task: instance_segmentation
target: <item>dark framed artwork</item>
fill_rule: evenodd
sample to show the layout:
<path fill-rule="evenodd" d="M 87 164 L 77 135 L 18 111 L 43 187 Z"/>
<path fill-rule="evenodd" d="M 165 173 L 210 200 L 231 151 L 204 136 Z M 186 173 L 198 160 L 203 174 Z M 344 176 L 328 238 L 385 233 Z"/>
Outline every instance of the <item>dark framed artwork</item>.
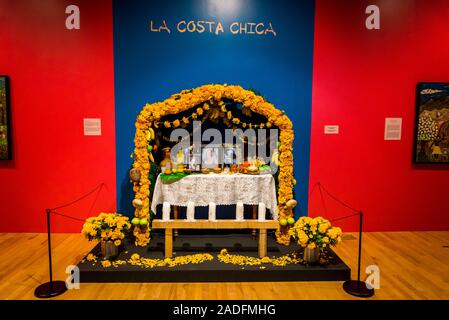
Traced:
<path fill-rule="evenodd" d="M 12 158 L 11 149 L 10 111 L 9 98 L 9 80 L 7 76 L 0 76 L 0 160 L 9 160 Z"/>
<path fill-rule="evenodd" d="M 449 164 L 449 83 L 420 82 L 417 86 L 416 93 L 416 112 L 415 129 L 414 152 L 414 163 L 432 163 Z"/>

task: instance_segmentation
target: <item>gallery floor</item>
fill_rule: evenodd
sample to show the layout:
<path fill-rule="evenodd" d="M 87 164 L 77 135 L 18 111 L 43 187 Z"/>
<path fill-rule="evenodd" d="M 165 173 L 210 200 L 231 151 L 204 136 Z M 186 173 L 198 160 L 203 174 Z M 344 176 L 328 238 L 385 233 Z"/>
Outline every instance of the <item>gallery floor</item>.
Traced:
<path fill-rule="evenodd" d="M 380 267 L 380 288 L 372 299 L 449 299 L 449 231 L 444 232 L 397 232 L 365 233 L 362 270 L 368 265 L 374 264 Z M 250 283 L 165 283 L 81 284 L 80 290 L 71 290 L 56 299 L 353 299 L 342 290 L 341 282 L 252 282 Z M 48 279 L 47 243 L 45 234 L 0 234 L 0 299 L 32 299 L 35 287 Z M 95 244 L 87 242 L 80 234 L 54 234 L 53 238 L 54 268 L 55 278 L 62 280 L 66 279 L 65 269 L 67 265 L 76 264 Z M 357 262 L 357 242 L 355 234 L 345 234 L 344 240 L 335 252 L 352 268 L 354 278 Z"/>

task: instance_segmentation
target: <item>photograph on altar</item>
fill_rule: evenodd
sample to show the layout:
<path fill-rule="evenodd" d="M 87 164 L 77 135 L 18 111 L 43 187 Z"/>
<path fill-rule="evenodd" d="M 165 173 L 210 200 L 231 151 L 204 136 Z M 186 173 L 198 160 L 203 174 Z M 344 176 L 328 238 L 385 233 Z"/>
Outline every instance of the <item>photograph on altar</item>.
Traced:
<path fill-rule="evenodd" d="M 223 164 L 226 165 L 232 165 L 237 163 L 238 159 L 240 159 L 239 154 L 241 154 L 237 148 L 236 146 L 231 144 L 232 145 L 224 145 L 223 148 Z"/>
<path fill-rule="evenodd" d="M 211 169 L 216 168 L 218 168 L 222 163 L 221 157 L 222 155 L 223 149 L 222 151 L 222 146 L 206 145 L 202 147 L 202 167 Z"/>

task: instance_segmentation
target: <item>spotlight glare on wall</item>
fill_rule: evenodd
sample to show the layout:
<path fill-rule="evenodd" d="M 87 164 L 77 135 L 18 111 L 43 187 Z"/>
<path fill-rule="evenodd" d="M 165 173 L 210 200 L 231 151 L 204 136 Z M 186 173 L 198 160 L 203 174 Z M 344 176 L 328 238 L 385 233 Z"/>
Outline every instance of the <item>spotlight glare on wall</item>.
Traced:
<path fill-rule="evenodd" d="M 241 8 L 242 0 L 208 0 L 207 5 L 208 15 L 222 19 L 225 18 L 235 17 Z"/>

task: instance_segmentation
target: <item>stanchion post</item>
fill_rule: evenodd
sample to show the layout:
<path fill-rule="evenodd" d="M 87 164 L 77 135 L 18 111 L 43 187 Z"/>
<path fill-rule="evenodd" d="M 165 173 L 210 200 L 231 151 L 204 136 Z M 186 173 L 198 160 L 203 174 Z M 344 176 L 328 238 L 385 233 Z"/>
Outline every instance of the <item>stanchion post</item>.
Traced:
<path fill-rule="evenodd" d="M 49 280 L 50 289 L 53 290 L 53 282 L 52 265 L 52 261 L 51 242 L 51 232 L 50 213 L 51 213 L 50 209 L 46 209 L 47 229 L 47 238 L 48 248 L 49 268 L 49 272 L 50 282 Z"/>
<path fill-rule="evenodd" d="M 361 264 L 361 260 L 362 250 L 361 252 L 362 244 L 362 239 L 363 217 L 363 213 L 364 212 L 360 211 L 359 216 L 359 230 L 358 249 L 358 275 L 357 277 L 358 285 L 360 285 L 360 276 Z"/>
<path fill-rule="evenodd" d="M 41 298 L 49 298 L 57 296 L 67 291 L 66 283 L 63 281 L 53 281 L 52 266 L 51 238 L 51 222 L 50 224 L 51 219 L 50 214 L 51 216 L 51 209 L 46 209 L 47 229 L 48 250 L 49 272 L 49 282 L 44 283 L 40 285 L 36 288 L 34 293 L 36 297 Z"/>
<path fill-rule="evenodd" d="M 343 283 L 343 289 L 348 293 L 355 296 L 365 298 L 370 297 L 374 295 L 374 288 L 369 288 L 365 282 L 360 280 L 361 264 L 362 247 L 363 219 L 363 213 L 361 210 L 359 213 L 359 226 L 358 249 L 358 259 L 357 276 L 357 280 L 349 280 Z"/>

